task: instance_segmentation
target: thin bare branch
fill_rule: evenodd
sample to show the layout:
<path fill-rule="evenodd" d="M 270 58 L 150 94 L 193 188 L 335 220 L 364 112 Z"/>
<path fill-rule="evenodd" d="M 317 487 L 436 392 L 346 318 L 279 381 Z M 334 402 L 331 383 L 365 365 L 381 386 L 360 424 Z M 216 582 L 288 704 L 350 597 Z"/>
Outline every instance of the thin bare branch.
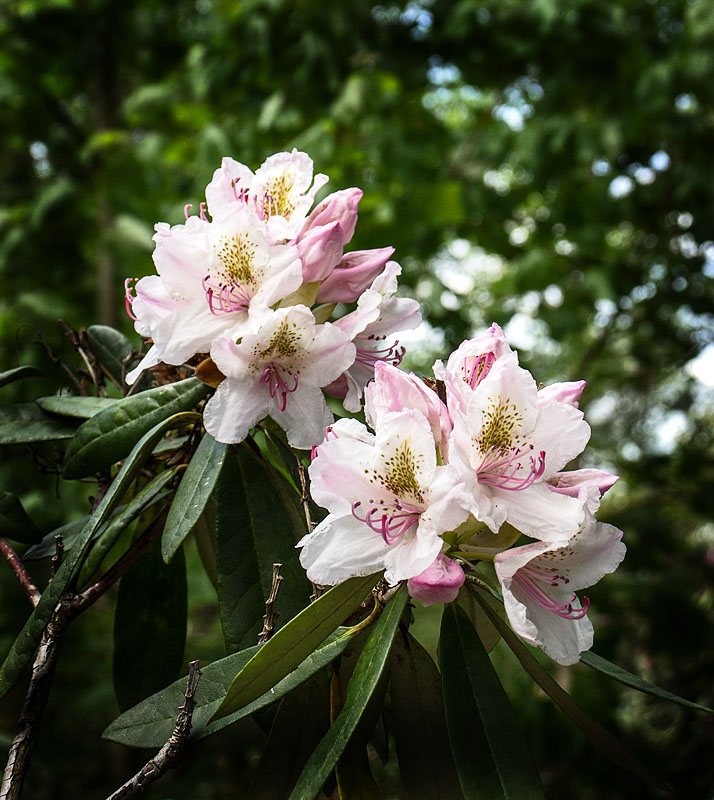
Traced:
<path fill-rule="evenodd" d="M 145 787 L 179 764 L 191 730 L 193 713 L 195 705 L 194 697 L 200 676 L 199 661 L 189 662 L 189 673 L 184 704 L 180 709 L 174 729 L 169 739 L 156 756 L 149 760 L 145 766 L 132 778 L 110 796 L 107 800 L 124 800 L 144 791 Z"/>
<path fill-rule="evenodd" d="M 28 597 L 33 606 L 36 606 L 41 596 L 41 592 L 36 588 L 29 574 L 12 546 L 6 538 L 0 536 L 0 552 L 8 563 L 15 574 L 23 590 Z"/>
<path fill-rule="evenodd" d="M 269 640 L 273 633 L 276 621 L 279 615 L 276 606 L 276 602 L 283 576 L 279 575 L 282 564 L 274 562 L 272 570 L 272 582 L 270 594 L 266 601 L 266 613 L 263 618 L 264 622 L 263 628 L 258 637 L 258 644 L 264 644 Z"/>
<path fill-rule="evenodd" d="M 69 595 L 61 598 L 44 634 L 33 665 L 32 676 L 17 726 L 15 736 L 10 747 L 7 763 L 0 786 L 0 800 L 15 800 L 19 798 L 35 744 L 39 723 L 49 697 L 54 670 L 58 659 L 72 612 Z"/>

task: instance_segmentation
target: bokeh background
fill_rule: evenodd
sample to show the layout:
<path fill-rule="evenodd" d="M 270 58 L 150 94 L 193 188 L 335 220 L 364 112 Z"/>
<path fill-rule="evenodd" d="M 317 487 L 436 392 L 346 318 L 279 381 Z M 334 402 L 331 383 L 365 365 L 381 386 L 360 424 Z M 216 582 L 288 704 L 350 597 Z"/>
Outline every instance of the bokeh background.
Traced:
<path fill-rule="evenodd" d="M 592 444 L 577 466 L 600 466 L 623 476 L 604 501 L 599 517 L 624 529 L 629 555 L 620 569 L 590 592 L 597 653 L 689 699 L 714 706 L 714 224 L 714 8 L 710 0 L 443 0 L 373 4 L 364 0 L 1 0 L 0 19 L 0 370 L 31 362 L 45 369 L 49 394 L 64 380 L 38 340 L 38 332 L 57 355 L 73 358 L 55 319 L 78 327 L 100 322 L 132 331 L 123 309 L 123 279 L 151 273 L 153 222 L 180 223 L 185 202 L 197 203 L 224 154 L 256 168 L 270 153 L 298 146 L 331 178 L 328 191 L 358 185 L 365 191 L 352 249 L 394 245 L 403 269 L 403 290 L 421 301 L 427 323 L 406 338 L 409 367 L 428 375 L 433 361 L 494 320 L 504 326 L 523 363 L 542 381 L 587 379 L 582 405 L 593 429 Z M 111 596 L 72 626 L 26 791 L 31 798 L 103 798 L 147 758 L 98 739 L 117 713 L 111 682 Z M 625 689 L 581 666 L 554 673 L 582 704 L 687 800 L 714 797 L 713 720 Z M 551 797 L 622 800 L 657 795 L 599 755 L 532 685 L 500 644 L 494 655 Z M 150 788 L 147 798 L 241 798 L 265 736 L 251 719 L 195 748 L 184 767 Z M 19 448 L 2 452 L 1 488 L 19 493 L 29 513 L 46 531 L 86 511 L 86 496 L 37 474 L 31 456 Z M 188 658 L 211 660 L 222 655 L 213 590 L 197 566 L 191 566 Z M 8 570 L 0 570 L 0 645 L 5 652 L 29 611 Z M 24 686 L 0 707 L 0 748 L 9 744 Z M 33 398 L 42 383 L 3 388 L 2 403 Z M 401 798 L 393 764 L 379 774 L 385 798 Z"/>

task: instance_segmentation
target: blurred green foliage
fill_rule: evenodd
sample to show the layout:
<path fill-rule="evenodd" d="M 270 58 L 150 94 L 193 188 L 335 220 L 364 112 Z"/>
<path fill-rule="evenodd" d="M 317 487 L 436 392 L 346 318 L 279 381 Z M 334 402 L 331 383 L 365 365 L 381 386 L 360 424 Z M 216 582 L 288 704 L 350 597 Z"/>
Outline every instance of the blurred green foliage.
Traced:
<path fill-rule="evenodd" d="M 201 202 L 203 189 L 225 154 L 256 168 L 271 153 L 294 146 L 307 151 L 330 178 L 329 191 L 357 184 L 365 191 L 353 249 L 395 245 L 405 288 L 422 302 L 430 328 L 410 349 L 410 366 L 423 371 L 477 329 L 494 321 L 505 326 L 524 363 L 541 380 L 588 379 L 583 406 L 593 426 L 593 442 L 580 466 L 602 466 L 622 475 L 599 515 L 624 529 L 629 557 L 592 595 L 597 652 L 688 698 L 713 705 L 714 405 L 712 382 L 714 327 L 714 83 L 714 15 L 709 0 L 427 0 L 376 5 L 358 0 L 329 4 L 299 0 L 6 0 L 0 12 L 0 280 L 0 351 L 3 369 L 36 363 L 48 376 L 3 388 L 3 402 L 27 399 L 38 384 L 51 394 L 64 377 L 25 322 L 37 328 L 58 357 L 71 352 L 54 323 L 57 316 L 76 327 L 98 322 L 131 328 L 123 313 L 122 280 L 151 273 L 152 223 L 183 221 L 183 204 Z M 98 741 L 99 732 L 117 713 L 111 693 L 110 640 L 101 605 L 72 630 L 27 789 L 34 798 L 94 797 L 117 786 L 143 758 Z M 685 798 L 711 797 L 713 730 L 709 719 L 625 690 L 582 667 L 556 673 L 583 705 L 618 734 Z M 544 777 L 548 796 L 619 800 L 648 796 L 648 790 L 591 751 L 498 646 L 494 654 Z M 150 789 L 147 797 L 229 797 L 247 786 L 247 767 L 256 762 L 264 735 L 251 721 L 196 748 L 183 769 Z M 78 488 L 62 486 L 56 503 L 53 475 L 37 480 L 31 458 L 18 447 L 0 467 L 1 489 L 19 493 L 34 520 L 46 531 L 86 511 L 86 499 Z M 214 595 L 189 551 L 190 625 L 186 656 L 219 656 Z M 27 615 L 26 601 L 3 570 L 0 639 L 4 652 Z M 22 693 L 16 689 L 0 715 L 0 730 L 11 733 Z M 389 769 L 381 780 L 397 798 Z M 69 719 L 83 719 L 68 738 Z"/>

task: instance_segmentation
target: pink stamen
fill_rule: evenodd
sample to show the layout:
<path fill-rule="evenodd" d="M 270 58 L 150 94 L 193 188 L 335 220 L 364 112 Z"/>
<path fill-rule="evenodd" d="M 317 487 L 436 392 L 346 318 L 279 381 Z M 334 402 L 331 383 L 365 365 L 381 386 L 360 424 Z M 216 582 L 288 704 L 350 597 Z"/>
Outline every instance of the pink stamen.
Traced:
<path fill-rule="evenodd" d="M 466 381 L 472 389 L 476 388 L 488 374 L 496 359 L 494 352 L 488 352 L 480 355 L 476 358 L 468 378 L 464 377 Z M 464 363 L 465 371 L 466 373 L 466 366 Z"/>
<path fill-rule="evenodd" d="M 339 438 L 338 434 L 334 431 L 334 429 L 331 425 L 326 427 L 325 432 L 325 441 L 329 441 L 331 434 L 335 439 Z"/>
<path fill-rule="evenodd" d="M 580 609 L 573 608 L 573 604 L 577 599 L 576 593 L 572 595 L 566 603 L 559 603 L 546 592 L 542 585 L 545 582 L 555 588 L 559 582 L 564 583 L 569 582 L 565 576 L 557 575 L 550 575 L 538 568 L 527 565 L 516 571 L 513 577 L 513 582 L 537 605 L 544 609 L 552 612 L 564 619 L 575 620 L 581 619 L 587 614 L 590 602 L 586 596 Z"/>
<path fill-rule="evenodd" d="M 252 297 L 247 289 L 239 285 L 227 284 L 210 285 L 210 275 L 203 278 L 202 283 L 211 313 L 217 316 L 234 312 L 248 312 Z"/>
<path fill-rule="evenodd" d="M 378 361 L 386 361 L 390 363 L 394 366 L 398 366 L 401 362 L 405 354 L 406 350 L 405 346 L 398 347 L 399 343 L 397 339 L 391 346 L 376 350 L 372 349 L 357 349 L 356 358 L 355 360 L 365 366 L 373 368 Z M 354 341 L 366 341 L 358 336 Z"/>
<path fill-rule="evenodd" d="M 318 447 L 317 445 L 313 445 L 311 449 L 311 462 L 315 460 L 315 459 L 318 455 Z"/>
<path fill-rule="evenodd" d="M 287 403 L 287 395 L 295 391 L 298 387 L 299 380 L 299 376 L 284 366 L 272 362 L 266 366 L 262 375 L 259 381 L 260 385 L 267 385 L 272 398 L 278 397 L 278 404 L 280 411 L 285 411 Z M 284 376 L 286 374 L 295 381 L 291 388 L 286 382 Z"/>
<path fill-rule="evenodd" d="M 186 221 L 189 217 L 189 210 L 190 210 L 192 206 L 193 205 L 189 203 L 184 206 L 184 213 Z"/>
<path fill-rule="evenodd" d="M 125 289 L 125 305 L 127 313 L 132 320 L 136 321 L 137 318 L 132 309 L 133 302 L 135 298 L 132 294 L 132 283 L 136 282 L 139 279 L 133 278 L 127 278 L 124 283 Z"/>
<path fill-rule="evenodd" d="M 422 511 L 416 507 L 400 502 L 396 497 L 392 506 L 381 506 L 382 510 L 389 513 L 382 513 L 378 521 L 374 520 L 380 513 L 380 506 L 373 505 L 364 517 L 359 516 L 356 510 L 361 504 L 360 500 L 352 504 L 352 513 L 355 518 L 369 526 L 372 530 L 381 535 L 386 544 L 391 545 L 416 524 L 418 524 Z"/>
<path fill-rule="evenodd" d="M 208 221 L 206 214 L 206 203 L 201 201 L 200 206 L 200 218 L 205 221 Z"/>
<path fill-rule="evenodd" d="M 540 451 L 538 458 L 529 454 L 530 468 L 525 475 L 520 472 L 522 467 L 521 460 L 525 451 L 521 448 L 514 448 L 507 450 L 494 446 L 488 450 L 476 472 L 478 482 L 511 491 L 521 491 L 528 488 L 543 475 L 545 468 L 545 451 Z M 531 450 L 534 446 L 528 445 Z"/>

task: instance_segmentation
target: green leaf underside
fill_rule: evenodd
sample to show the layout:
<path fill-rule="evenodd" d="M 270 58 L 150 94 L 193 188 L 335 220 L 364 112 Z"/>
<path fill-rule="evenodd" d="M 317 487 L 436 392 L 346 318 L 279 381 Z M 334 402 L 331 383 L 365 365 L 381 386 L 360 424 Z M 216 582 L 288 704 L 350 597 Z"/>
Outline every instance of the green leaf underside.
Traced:
<path fill-rule="evenodd" d="M 65 557 L 57 573 L 44 591 L 36 607 L 13 644 L 0 669 L 0 698 L 10 689 L 32 657 L 44 630 L 53 613 L 58 601 L 67 588 L 84 553 L 88 544 L 113 510 L 151 452 L 156 443 L 169 429 L 200 419 L 200 415 L 193 413 L 181 413 L 162 421 L 143 436 L 133 449 L 97 507 L 78 536 L 74 547 Z"/>
<path fill-rule="evenodd" d="M 168 565 L 162 561 L 160 543 L 157 539 L 123 577 L 119 584 L 115 608 L 113 646 L 113 674 L 115 693 L 120 709 L 130 708 L 142 699 L 169 685 L 181 673 L 186 635 L 187 609 L 187 590 L 185 561 L 183 551 Z"/>
<path fill-rule="evenodd" d="M 42 372 L 37 367 L 26 365 L 0 372 L 0 388 L 28 377 L 38 377 L 42 376 Z"/>
<path fill-rule="evenodd" d="M 335 766 L 356 728 L 385 668 L 394 638 L 408 598 L 406 586 L 402 585 L 388 603 L 373 627 L 360 655 L 348 686 L 345 703 L 340 713 L 309 759 L 291 795 L 289 800 L 313 800 Z"/>
<path fill-rule="evenodd" d="M 185 538 L 189 535 L 200 518 L 218 480 L 228 449 L 227 445 L 216 441 L 210 434 L 206 432 L 187 467 L 176 492 L 168 515 L 162 539 L 161 547 L 163 559 L 168 563 Z"/>
<path fill-rule="evenodd" d="M 149 390 L 117 401 L 111 406 L 96 414 L 78 429 L 67 450 L 63 470 L 63 478 L 76 479 L 97 473 L 126 457 L 139 439 L 161 421 L 179 412 L 193 408 L 207 393 L 209 388 L 193 377 L 183 381 Z"/>
<path fill-rule="evenodd" d="M 42 410 L 52 414 L 85 420 L 106 409 L 119 401 L 112 398 L 60 395 L 37 398 L 36 402 Z"/>
<path fill-rule="evenodd" d="M 480 639 L 465 612 L 456 603 L 445 606 L 441 627 L 440 654 L 442 683 L 448 734 L 464 797 L 468 800 L 499 798 L 506 800 L 537 800 L 544 797 L 538 774 L 523 736 L 502 686 Z"/>
<path fill-rule="evenodd" d="M 329 678 L 326 670 L 322 670 L 283 699 L 274 719 L 267 742 L 247 795 L 252 800 L 274 800 L 288 797 L 312 752 L 328 730 L 330 723 L 329 692 Z"/>
<path fill-rule="evenodd" d="M 474 590 L 474 595 L 480 604 L 526 671 L 534 681 L 565 715 L 569 717 L 581 730 L 594 746 L 615 763 L 659 788 L 665 788 L 663 784 L 654 776 L 633 756 L 626 751 L 615 737 L 579 707 L 569 694 L 557 683 L 535 658 L 530 651 L 496 612 L 497 601 L 485 592 Z"/>
<path fill-rule="evenodd" d="M 199 739 L 211 734 L 254 712 L 279 700 L 332 661 L 342 652 L 351 639 L 350 628 L 338 628 L 294 670 L 250 704 L 209 724 L 209 720 L 225 696 L 235 675 L 253 658 L 260 648 L 258 644 L 203 667 L 195 697 L 196 702 L 191 733 L 191 739 Z M 187 679 L 181 678 L 160 692 L 148 698 L 116 719 L 103 733 L 103 738 L 133 747 L 160 747 L 167 741 L 175 725 L 178 707 L 182 705 Z"/>
<path fill-rule="evenodd" d="M 714 714 L 714 710 L 683 698 L 666 690 L 662 689 L 648 681 L 610 662 L 589 650 L 581 654 L 581 662 L 627 686 L 659 698 L 693 710 Z"/>
<path fill-rule="evenodd" d="M 80 586 L 94 575 L 119 537 L 128 526 L 146 511 L 165 496 L 164 489 L 176 474 L 178 467 L 174 467 L 163 471 L 156 476 L 139 491 L 134 496 L 128 504 L 97 533 L 82 565 L 79 577 Z"/>
<path fill-rule="evenodd" d="M 101 325 L 92 325 L 87 330 L 101 365 L 117 384 L 121 385 L 124 372 L 129 368 L 128 360 L 134 351 L 131 341 L 119 331 L 109 326 Z"/>
<path fill-rule="evenodd" d="M 42 533 L 25 511 L 19 498 L 11 493 L 3 491 L 0 495 L 0 535 L 20 543 L 31 544 L 39 542 L 42 538 Z"/>
<path fill-rule="evenodd" d="M 266 601 L 270 593 L 274 563 L 281 563 L 283 579 L 277 604 L 278 613 L 277 628 L 282 627 L 309 603 L 310 589 L 304 570 L 300 564 L 296 544 L 306 531 L 304 518 L 297 494 L 266 460 L 245 444 L 229 450 L 216 485 L 216 550 L 217 588 L 223 633 L 227 652 L 234 652 L 256 642 L 263 625 Z M 326 631 L 315 644 L 323 640 L 330 631 Z"/>
<path fill-rule="evenodd" d="M 381 577 L 381 572 L 365 577 L 355 577 L 340 583 L 318 598 L 276 633 L 251 659 L 235 677 L 222 704 L 215 713 L 213 719 L 219 719 L 252 702 L 298 666 L 326 637 L 356 609 Z"/>
<path fill-rule="evenodd" d="M 63 441 L 73 438 L 77 426 L 46 413 L 35 403 L 21 404 L 0 406 L 0 445 L 35 443 L 54 441 Z"/>
<path fill-rule="evenodd" d="M 391 696 L 392 718 L 401 778 L 408 796 L 432 800 L 460 800 L 462 794 L 448 742 L 440 674 L 430 655 L 411 634 L 397 634 L 391 656 Z"/>

